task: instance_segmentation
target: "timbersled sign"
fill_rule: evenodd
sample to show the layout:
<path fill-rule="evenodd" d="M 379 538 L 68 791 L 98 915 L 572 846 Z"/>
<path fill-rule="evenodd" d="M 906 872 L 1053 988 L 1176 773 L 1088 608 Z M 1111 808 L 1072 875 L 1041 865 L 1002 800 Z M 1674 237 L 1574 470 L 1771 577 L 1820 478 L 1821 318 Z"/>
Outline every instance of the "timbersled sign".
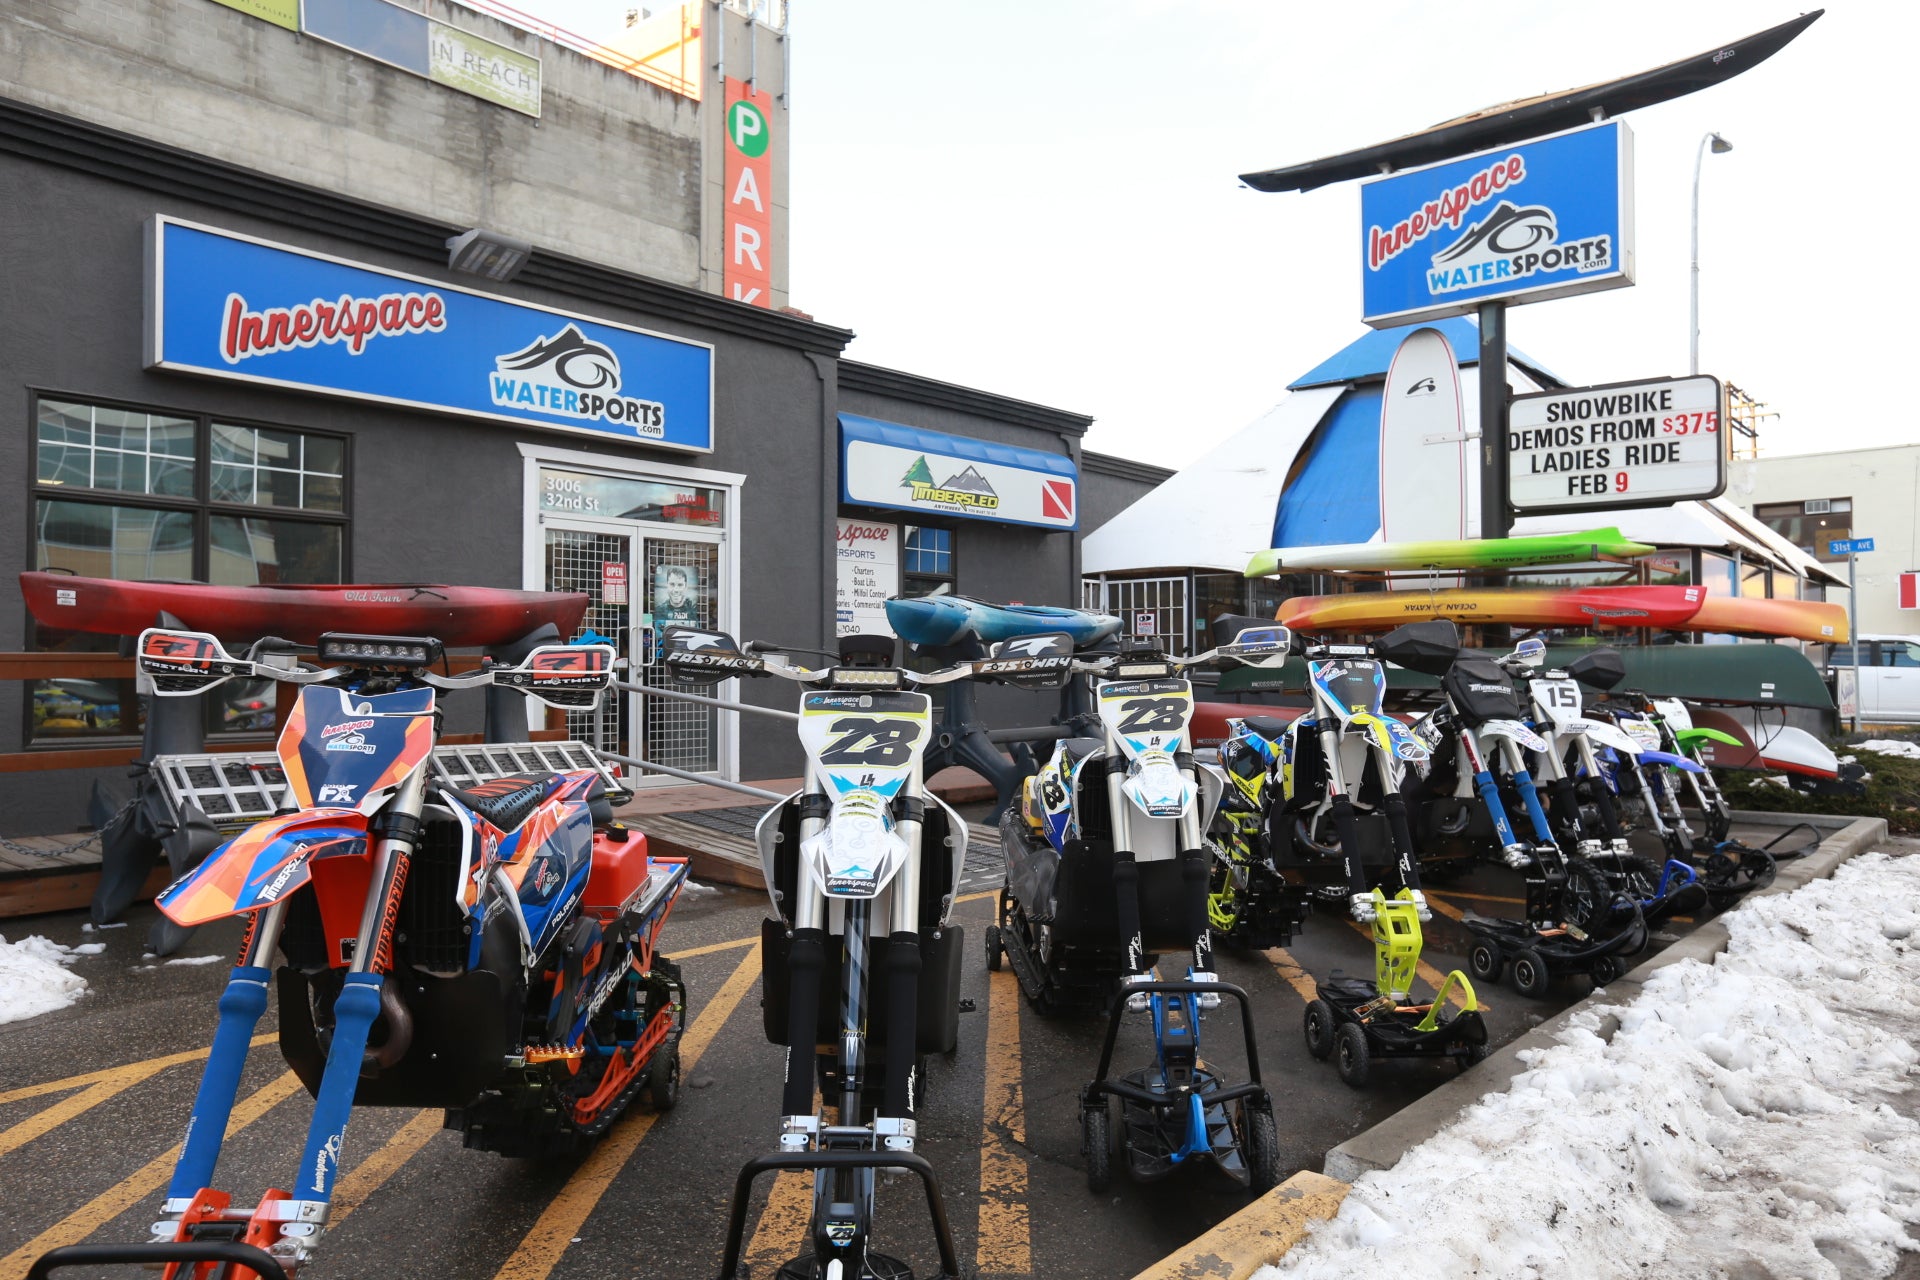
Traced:
<path fill-rule="evenodd" d="M 1632 135 L 1623 122 L 1610 122 L 1371 180 L 1362 186 L 1363 320 L 1374 327 L 1389 327 L 1469 313 L 1487 301 L 1532 302 L 1632 284 Z"/>
<path fill-rule="evenodd" d="M 1515 397 L 1508 412 L 1509 500 L 1516 512 L 1576 511 L 1659 505 L 1718 496 L 1726 486 L 1727 450 L 1721 383 L 1705 375 L 1563 390 Z"/>
<path fill-rule="evenodd" d="M 712 449 L 713 350 L 704 344 L 523 303 L 156 216 L 149 225 L 147 366 L 253 382 L 669 448 L 707 452 Z"/>

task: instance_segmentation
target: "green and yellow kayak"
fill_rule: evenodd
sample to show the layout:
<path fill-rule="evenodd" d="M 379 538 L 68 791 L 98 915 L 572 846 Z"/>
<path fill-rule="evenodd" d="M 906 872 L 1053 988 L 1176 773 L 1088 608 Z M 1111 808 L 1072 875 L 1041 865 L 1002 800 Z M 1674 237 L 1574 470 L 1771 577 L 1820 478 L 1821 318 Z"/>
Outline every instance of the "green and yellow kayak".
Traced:
<path fill-rule="evenodd" d="M 1616 526 L 1580 532 L 1495 539 L 1469 539 L 1392 543 L 1360 543 L 1271 549 L 1254 555 L 1245 572 L 1246 577 L 1262 577 L 1284 572 L 1411 571 L 1430 569 L 1498 569 L 1626 560 L 1655 551 L 1657 547 L 1628 540 Z"/>

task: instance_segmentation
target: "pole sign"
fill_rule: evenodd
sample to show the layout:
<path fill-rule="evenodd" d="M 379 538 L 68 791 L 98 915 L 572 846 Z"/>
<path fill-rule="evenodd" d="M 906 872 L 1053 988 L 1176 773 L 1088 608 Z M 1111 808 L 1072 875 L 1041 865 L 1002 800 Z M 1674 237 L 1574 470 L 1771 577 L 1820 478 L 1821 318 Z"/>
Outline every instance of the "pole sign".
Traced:
<path fill-rule="evenodd" d="M 1632 236 L 1632 134 L 1622 121 L 1609 122 L 1370 180 L 1361 187 L 1364 322 L 1380 329 L 1469 313 L 1487 301 L 1534 302 L 1633 284 Z"/>
<path fill-rule="evenodd" d="M 1850 540 L 1834 539 L 1829 544 L 1832 553 L 1852 555 L 1865 554 L 1875 551 L 1875 541 L 1871 538 L 1858 538 Z"/>
<path fill-rule="evenodd" d="M 546 308 L 157 216 L 149 222 L 146 339 L 146 366 L 593 436 L 600 440 L 704 452 L 712 450 L 713 348 L 709 345 Z"/>
<path fill-rule="evenodd" d="M 771 96 L 732 76 L 724 80 L 725 111 L 723 237 L 723 290 L 729 299 L 769 309 L 773 306 L 773 161 L 776 154 L 772 144 L 774 104 Z"/>
<path fill-rule="evenodd" d="M 1511 507 L 1517 512 L 1587 511 L 1660 505 L 1719 496 L 1727 485 L 1727 451 L 1721 385 L 1716 378 L 1702 375 L 1570 389 L 1514 397 L 1508 415 L 1508 482 Z"/>

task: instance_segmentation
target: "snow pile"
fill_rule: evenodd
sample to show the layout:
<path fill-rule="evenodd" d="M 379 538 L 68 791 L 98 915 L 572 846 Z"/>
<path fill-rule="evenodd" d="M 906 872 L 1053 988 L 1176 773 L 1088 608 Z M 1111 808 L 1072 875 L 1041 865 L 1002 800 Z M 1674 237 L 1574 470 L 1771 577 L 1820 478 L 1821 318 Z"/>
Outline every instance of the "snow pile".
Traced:
<path fill-rule="evenodd" d="M 64 1008 L 76 1002 L 87 989 L 87 981 L 65 968 L 80 956 L 94 954 L 104 949 L 102 944 L 87 944 L 79 948 L 68 948 L 35 934 L 12 944 L 0 934 L 0 1024 L 22 1020 Z"/>
<path fill-rule="evenodd" d="M 1920 759 L 1920 743 L 1902 740 L 1870 740 L 1855 745 L 1856 749 L 1883 755 L 1914 759 Z"/>
<path fill-rule="evenodd" d="M 1726 918 L 1732 944 L 1715 966 L 1687 960 L 1658 970 L 1631 1004 L 1612 1010 L 1621 1026 L 1609 1044 L 1594 1034 L 1600 1013 L 1583 1013 L 1553 1048 L 1535 1052 L 1508 1092 L 1490 1095 L 1388 1170 L 1360 1177 L 1334 1220 L 1321 1224 L 1276 1267 L 1262 1268 L 1254 1280 L 1405 1274 L 1439 1277 L 1848 1277 L 1892 1274 L 1902 1249 L 1920 1248 L 1906 1228 L 1920 1218 L 1920 958 L 1920 858 L 1894 859 L 1876 853 L 1791 894 L 1751 900 Z"/>

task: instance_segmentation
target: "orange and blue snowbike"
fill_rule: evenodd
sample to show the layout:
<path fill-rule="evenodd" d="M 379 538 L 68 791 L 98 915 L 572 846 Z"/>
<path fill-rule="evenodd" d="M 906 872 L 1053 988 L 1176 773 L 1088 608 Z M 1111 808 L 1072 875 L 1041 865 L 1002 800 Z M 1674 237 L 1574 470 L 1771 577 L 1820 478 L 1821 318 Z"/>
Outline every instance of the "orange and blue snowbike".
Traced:
<path fill-rule="evenodd" d="M 600 1133 L 644 1090 L 657 1110 L 677 1101 L 685 993 L 678 969 L 655 952 L 657 938 L 688 875 L 685 860 L 649 858 L 644 837 L 612 821 L 615 778 L 583 751 L 594 767 L 483 778 L 458 786 L 435 766 L 436 690 L 498 684 L 565 710 L 591 709 L 614 676 L 610 645 L 551 645 L 534 649 L 522 664 L 438 675 L 443 646 L 432 638 L 330 634 L 319 639 L 317 667 L 258 663 L 262 649 L 294 647 L 267 640 L 235 659 L 209 634 L 151 628 L 137 642 L 143 689 L 163 697 L 198 694 L 228 679 L 272 678 L 305 686 L 278 740 L 277 763 L 287 788 L 282 813 L 245 829 L 159 895 L 159 909 L 181 926 L 241 915 L 247 923 L 183 1146 L 149 1244 L 77 1247 L 86 1258 L 49 1256 L 36 1265 L 110 1261 L 164 1263 L 168 1280 L 288 1276 L 310 1259 L 326 1224 L 349 1115 L 355 1105 L 443 1108 L 468 1146 L 520 1157 L 567 1151 Z M 249 1045 L 272 988 L 277 998 L 280 1050 L 316 1100 L 295 1184 L 242 1208 L 213 1178 Z"/>

